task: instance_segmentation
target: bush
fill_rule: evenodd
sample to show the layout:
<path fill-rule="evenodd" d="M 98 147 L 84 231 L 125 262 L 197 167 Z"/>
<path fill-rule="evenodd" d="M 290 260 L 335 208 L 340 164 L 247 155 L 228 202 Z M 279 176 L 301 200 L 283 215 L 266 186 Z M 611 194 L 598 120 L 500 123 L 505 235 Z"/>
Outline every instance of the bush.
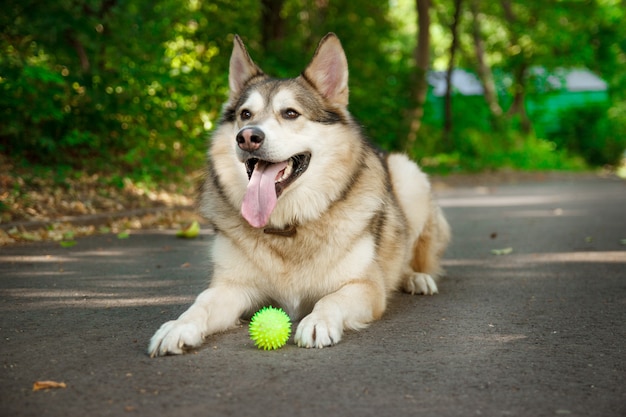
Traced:
<path fill-rule="evenodd" d="M 623 153 L 626 148 L 626 104 L 620 104 L 611 108 L 606 105 L 594 105 L 569 109 L 560 114 L 560 128 L 547 136 L 556 144 L 558 149 L 563 149 L 580 156 L 591 166 L 618 165 L 623 157 Z"/>
<path fill-rule="evenodd" d="M 428 172 L 440 172 L 497 170 L 501 168 L 531 171 L 562 170 L 580 170 L 585 168 L 585 162 L 579 157 L 573 156 L 565 150 L 557 149 L 557 145 L 553 142 L 515 131 L 493 132 L 487 132 L 474 129 L 465 129 L 456 133 L 454 139 L 454 149 L 436 154 L 425 155 L 420 158 L 420 163 Z"/>

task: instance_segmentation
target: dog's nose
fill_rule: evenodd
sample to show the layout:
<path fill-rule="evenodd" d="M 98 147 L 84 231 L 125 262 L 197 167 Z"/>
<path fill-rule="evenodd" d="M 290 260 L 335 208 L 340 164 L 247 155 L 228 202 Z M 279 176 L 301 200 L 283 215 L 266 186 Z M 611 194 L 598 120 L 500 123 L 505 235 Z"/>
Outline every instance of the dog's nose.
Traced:
<path fill-rule="evenodd" d="M 265 138 L 264 132 L 256 127 L 247 127 L 240 130 L 235 138 L 240 149 L 249 152 L 257 151 L 260 147 Z"/>

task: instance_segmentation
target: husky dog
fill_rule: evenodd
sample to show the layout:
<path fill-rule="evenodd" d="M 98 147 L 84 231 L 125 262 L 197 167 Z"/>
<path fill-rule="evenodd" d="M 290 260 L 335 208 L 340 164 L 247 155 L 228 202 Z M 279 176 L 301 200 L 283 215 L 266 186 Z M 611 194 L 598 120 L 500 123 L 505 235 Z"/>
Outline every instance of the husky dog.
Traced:
<path fill-rule="evenodd" d="M 207 336 L 233 327 L 261 307 L 269 304 L 282 307 L 294 321 L 300 320 L 294 335 L 294 343 L 305 348 L 332 346 L 340 341 L 345 329 L 360 330 L 383 315 L 390 294 L 397 289 L 416 294 L 437 294 L 436 278 L 441 274 L 440 258 L 450 238 L 450 229 L 440 209 L 433 200 L 427 176 L 404 155 L 380 153 L 367 142 L 348 110 L 348 68 L 345 54 L 338 38 L 330 32 L 321 41 L 310 63 L 299 77 L 290 79 L 271 79 L 251 59 L 241 39 L 235 35 L 229 75 L 230 94 L 210 147 L 207 180 L 203 191 L 202 210 L 216 231 L 212 249 L 213 275 L 209 288 L 200 294 L 192 306 L 177 319 L 164 323 L 151 339 L 148 351 L 150 356 L 178 354 L 201 345 Z"/>

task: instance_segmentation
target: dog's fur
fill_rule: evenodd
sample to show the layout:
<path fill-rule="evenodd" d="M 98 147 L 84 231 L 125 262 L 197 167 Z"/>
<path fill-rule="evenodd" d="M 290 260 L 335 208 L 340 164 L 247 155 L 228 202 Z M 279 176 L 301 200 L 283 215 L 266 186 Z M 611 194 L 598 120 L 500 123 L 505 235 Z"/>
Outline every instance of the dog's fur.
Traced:
<path fill-rule="evenodd" d="M 433 201 L 427 176 L 403 154 L 381 154 L 366 141 L 348 111 L 348 77 L 347 60 L 338 38 L 332 33 L 324 37 L 307 69 L 298 78 L 278 80 L 268 77 L 252 61 L 239 37 L 235 37 L 229 73 L 230 97 L 224 108 L 221 122 L 213 136 L 209 154 L 208 177 L 203 194 L 203 211 L 217 232 L 212 249 L 214 269 L 210 287 L 199 295 L 193 305 L 177 319 L 163 324 L 151 340 L 148 351 L 151 356 L 183 353 L 186 349 L 198 347 L 208 335 L 233 327 L 245 316 L 268 304 L 280 306 L 295 320 L 300 320 L 293 341 L 301 347 L 324 347 L 339 343 L 345 329 L 360 329 L 383 315 L 390 292 L 401 289 L 410 293 L 433 294 L 437 292 L 435 280 L 441 272 L 439 260 L 450 238 L 449 227 L 440 209 Z M 271 172 L 259 181 L 261 169 Z M 291 159 L 289 166 L 274 164 Z M 292 175 L 281 183 L 278 177 Z M 271 187 L 259 185 L 270 180 Z"/>

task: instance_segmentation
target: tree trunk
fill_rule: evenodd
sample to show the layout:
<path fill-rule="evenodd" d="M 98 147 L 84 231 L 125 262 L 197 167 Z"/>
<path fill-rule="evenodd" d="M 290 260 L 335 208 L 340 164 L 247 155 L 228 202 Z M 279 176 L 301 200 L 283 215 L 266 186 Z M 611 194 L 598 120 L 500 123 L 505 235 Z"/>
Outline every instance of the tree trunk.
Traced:
<path fill-rule="evenodd" d="M 65 34 L 65 39 L 72 47 L 76 52 L 81 64 L 80 66 L 83 73 L 86 74 L 90 72 L 91 68 L 89 57 L 85 48 L 78 38 L 72 29 L 66 29 Z"/>
<path fill-rule="evenodd" d="M 513 45 L 518 46 L 521 51 L 513 61 L 517 63 L 514 68 L 514 93 L 513 102 L 506 115 L 511 117 L 517 114 L 520 118 L 521 129 L 524 133 L 528 133 L 531 129 L 531 123 L 526 112 L 525 105 L 525 93 L 526 73 L 528 64 L 523 45 L 520 44 L 516 29 L 519 24 L 518 19 L 513 10 L 510 0 L 502 0 L 501 3 L 504 13 L 505 18 L 508 24 L 511 41 Z"/>
<path fill-rule="evenodd" d="M 262 37 L 261 42 L 264 49 L 266 51 L 270 48 L 272 43 L 283 38 L 284 34 L 284 20 L 280 14 L 284 4 L 284 0 L 261 0 L 261 33 Z"/>
<path fill-rule="evenodd" d="M 531 132 L 531 123 L 526 111 L 525 104 L 525 83 L 527 66 L 523 63 L 514 70 L 514 93 L 513 102 L 507 113 L 508 116 L 511 117 L 517 114 L 520 118 L 520 125 L 522 132 L 527 133 Z"/>
<path fill-rule="evenodd" d="M 416 0 L 417 16 L 418 22 L 417 43 L 414 54 L 416 66 L 413 83 L 413 96 L 415 99 L 415 106 L 409 113 L 410 126 L 406 141 L 405 148 L 408 152 L 413 147 L 419 130 L 424 112 L 424 105 L 427 94 L 428 86 L 426 77 L 430 61 L 430 37 L 429 33 L 430 21 L 429 8 L 430 10 L 430 0 Z"/>
<path fill-rule="evenodd" d="M 453 126 L 452 101 L 452 92 L 453 88 L 452 83 L 452 75 L 454 68 L 455 57 L 458 46 L 458 27 L 460 16 L 462 0 L 455 0 L 454 5 L 455 9 L 452 23 L 450 29 L 451 29 L 452 39 L 449 53 L 450 57 L 446 75 L 446 89 L 444 101 L 444 120 L 443 137 L 442 137 L 444 146 L 447 150 L 451 142 L 451 137 Z"/>
<path fill-rule="evenodd" d="M 498 100 L 498 97 L 491 69 L 487 63 L 485 57 L 485 51 L 482 33 L 482 20 L 479 8 L 479 0 L 471 0 L 470 6 L 472 17 L 472 35 L 474 43 L 474 47 L 477 63 L 477 73 L 483 87 L 484 93 L 484 98 L 488 106 L 491 116 L 492 122 L 492 126 L 495 130 L 499 130 L 500 120 L 503 112 Z"/>

